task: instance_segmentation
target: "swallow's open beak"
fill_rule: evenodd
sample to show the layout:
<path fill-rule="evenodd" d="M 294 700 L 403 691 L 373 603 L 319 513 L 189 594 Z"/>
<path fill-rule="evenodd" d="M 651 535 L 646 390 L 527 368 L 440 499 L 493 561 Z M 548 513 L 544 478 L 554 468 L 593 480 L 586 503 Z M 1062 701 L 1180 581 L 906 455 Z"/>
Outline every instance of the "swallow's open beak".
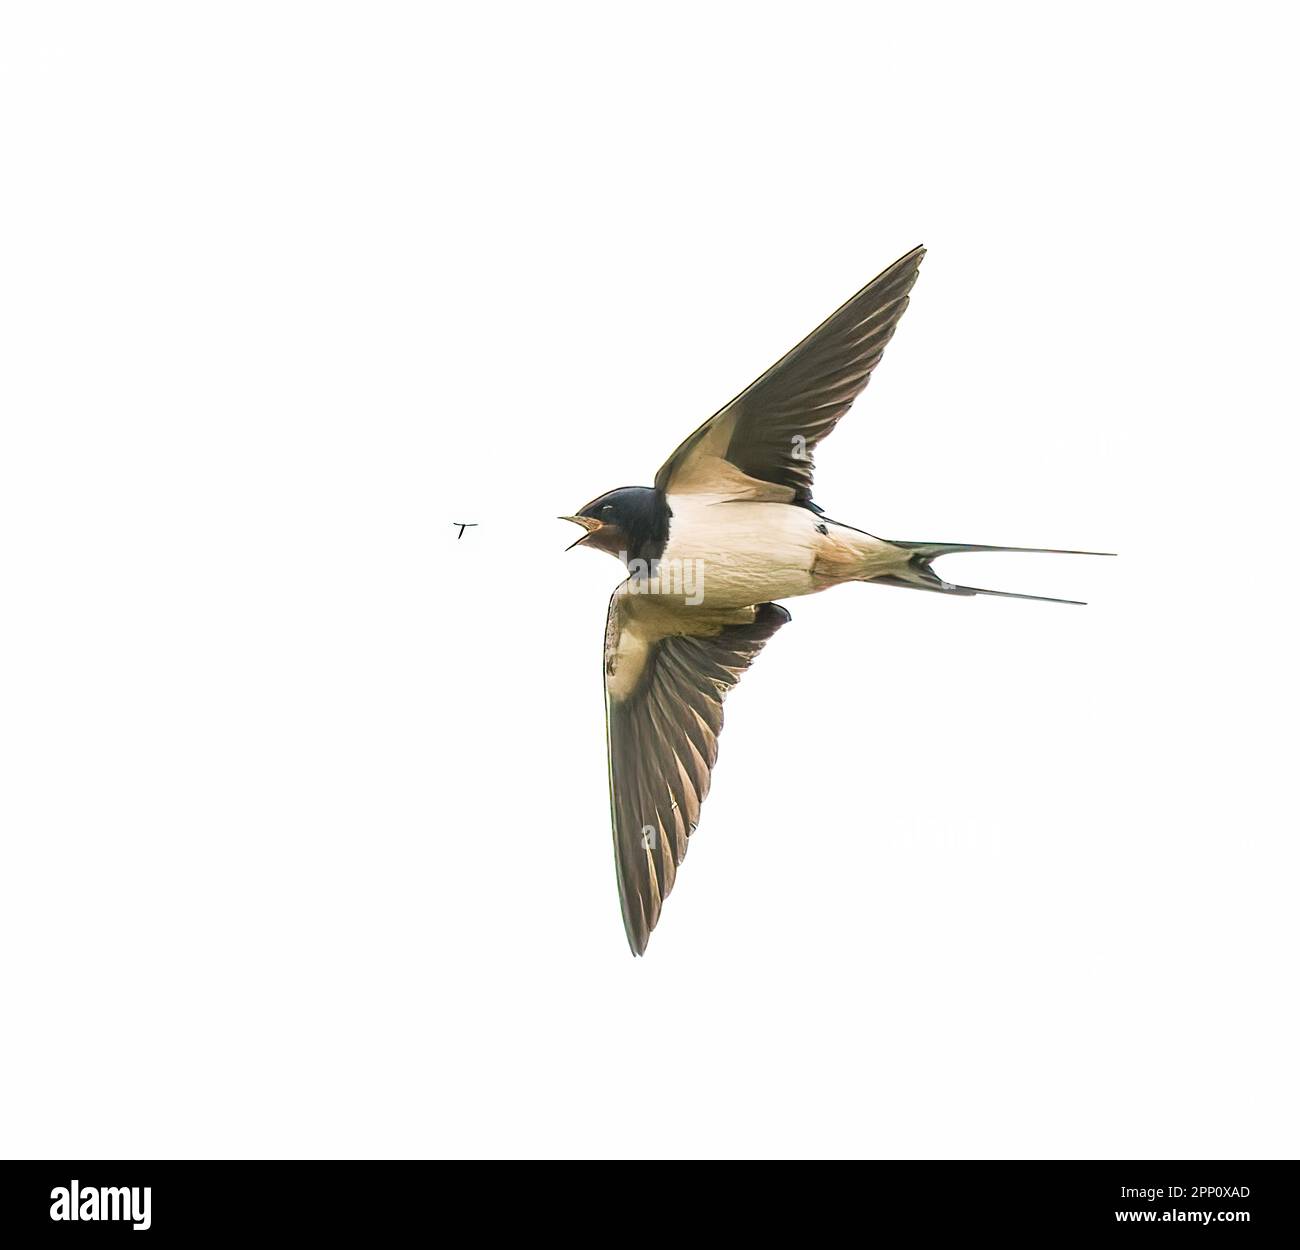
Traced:
<path fill-rule="evenodd" d="M 564 550 L 570 550 L 580 544 L 603 527 L 603 523 L 595 518 L 580 516 L 562 516 L 556 519 L 569 521 L 582 526 L 586 532 Z"/>

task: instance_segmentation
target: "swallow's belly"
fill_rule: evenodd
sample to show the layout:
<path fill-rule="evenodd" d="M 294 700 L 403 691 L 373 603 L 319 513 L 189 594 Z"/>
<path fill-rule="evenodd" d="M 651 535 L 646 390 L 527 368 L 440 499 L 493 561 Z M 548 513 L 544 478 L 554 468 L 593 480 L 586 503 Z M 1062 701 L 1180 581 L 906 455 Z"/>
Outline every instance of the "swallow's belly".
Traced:
<path fill-rule="evenodd" d="M 827 539 L 817 526 L 829 524 L 808 509 L 776 503 L 710 501 L 692 496 L 669 496 L 672 513 L 668 540 L 658 565 L 660 593 L 680 594 L 687 602 L 713 607 L 735 607 L 808 594 L 832 583 L 816 573 Z"/>

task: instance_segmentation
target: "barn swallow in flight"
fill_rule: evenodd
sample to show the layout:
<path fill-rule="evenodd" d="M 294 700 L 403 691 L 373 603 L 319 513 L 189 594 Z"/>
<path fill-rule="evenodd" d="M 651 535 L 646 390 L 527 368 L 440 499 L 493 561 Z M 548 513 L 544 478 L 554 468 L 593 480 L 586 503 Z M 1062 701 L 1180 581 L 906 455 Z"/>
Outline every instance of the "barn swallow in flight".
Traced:
<path fill-rule="evenodd" d="M 905 309 L 925 251 L 919 246 L 884 271 L 682 443 L 657 472 L 653 486 L 625 487 L 603 494 L 568 518 L 586 531 L 574 544 L 598 548 L 622 559 L 630 574 L 612 595 L 607 616 L 604 658 L 611 805 L 618 886 L 625 929 L 634 955 L 643 954 L 697 824 L 717 752 L 724 697 L 772 636 L 792 618 L 774 600 L 810 594 L 844 582 L 875 582 L 948 594 L 1046 598 L 951 584 L 931 568 L 939 555 L 980 551 L 1052 551 L 1056 549 L 885 540 L 828 518 L 812 500 L 812 451 L 832 430 L 866 385 Z"/>

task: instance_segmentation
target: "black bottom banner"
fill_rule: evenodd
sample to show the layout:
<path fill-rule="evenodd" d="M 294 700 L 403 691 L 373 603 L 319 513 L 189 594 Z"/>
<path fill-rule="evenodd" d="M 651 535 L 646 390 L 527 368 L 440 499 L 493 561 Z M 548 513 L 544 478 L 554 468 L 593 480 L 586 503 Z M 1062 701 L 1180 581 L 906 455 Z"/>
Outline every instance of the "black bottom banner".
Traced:
<path fill-rule="evenodd" d="M 1200 1244 L 1227 1236 L 1262 1236 L 1274 1245 L 1295 1240 L 1300 1163 L 1277 1161 L 872 1161 L 849 1163 L 757 1163 L 723 1168 L 689 1161 L 690 1174 L 658 1175 L 672 1165 L 653 1161 L 587 1163 L 605 1173 L 595 1182 L 566 1178 L 564 1163 L 371 1161 L 100 1161 L 15 1161 L 0 1163 L 0 1207 L 11 1246 L 46 1237 L 75 1242 L 114 1231 L 152 1234 L 168 1240 L 207 1234 L 324 1234 L 350 1242 L 414 1231 L 454 1232 L 468 1219 L 471 1228 L 504 1236 L 514 1220 L 533 1237 L 608 1226 L 609 1219 L 634 1223 L 648 1235 L 661 1235 L 680 1217 L 699 1232 L 701 1222 L 737 1233 L 757 1223 L 769 1236 L 793 1222 L 806 1236 L 842 1224 L 867 1237 L 906 1228 L 911 1235 L 988 1236 L 1050 1244 L 1055 1236 L 1108 1236 L 1139 1244 L 1163 1229 L 1200 1230 Z"/>

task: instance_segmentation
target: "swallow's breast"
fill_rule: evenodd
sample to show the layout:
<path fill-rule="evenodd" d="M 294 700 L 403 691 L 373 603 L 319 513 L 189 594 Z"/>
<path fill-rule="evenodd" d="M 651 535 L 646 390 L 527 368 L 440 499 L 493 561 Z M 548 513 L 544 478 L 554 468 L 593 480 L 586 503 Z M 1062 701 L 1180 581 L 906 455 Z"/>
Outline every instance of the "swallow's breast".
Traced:
<path fill-rule="evenodd" d="M 806 594 L 819 588 L 812 575 L 822 537 L 817 528 L 818 516 L 807 509 L 779 503 L 719 500 L 702 495 L 669 496 L 672 515 L 668 539 L 660 560 L 660 585 L 680 586 L 688 601 L 692 594 L 705 606 L 746 606 L 775 599 Z"/>

